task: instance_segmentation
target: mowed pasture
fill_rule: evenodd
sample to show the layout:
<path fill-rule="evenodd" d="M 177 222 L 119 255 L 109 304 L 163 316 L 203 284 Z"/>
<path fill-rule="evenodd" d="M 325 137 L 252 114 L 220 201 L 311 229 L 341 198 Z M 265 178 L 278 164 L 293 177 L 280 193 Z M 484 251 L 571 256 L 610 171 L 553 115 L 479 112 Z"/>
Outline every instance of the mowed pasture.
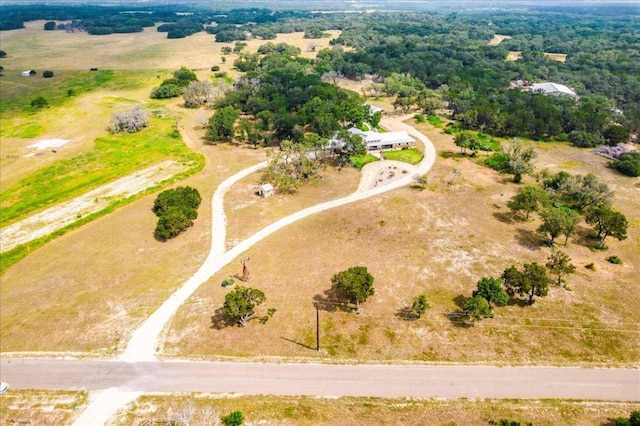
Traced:
<path fill-rule="evenodd" d="M 243 284 L 262 289 L 268 297 L 263 310 L 275 308 L 277 313 L 264 325 L 256 321 L 244 328 L 228 326 L 220 312 L 227 290 L 221 287 L 222 280 L 241 273 L 241 266 L 233 263 L 210 279 L 180 310 L 167 334 L 166 356 L 211 358 L 216 356 L 295 357 L 330 360 L 347 359 L 358 362 L 394 360 L 534 364 L 555 364 L 636 365 L 640 356 L 640 313 L 635 308 L 640 300 L 636 277 L 640 270 L 639 247 L 640 202 L 637 179 L 629 179 L 606 168 L 606 161 L 586 150 L 578 150 L 563 144 L 536 144 L 540 152 L 536 168 L 580 174 L 594 172 L 616 192 L 614 205 L 630 219 L 629 237 L 626 241 L 609 240 L 607 252 L 592 251 L 591 231 L 585 222 L 563 250 L 570 255 L 578 271 L 567 279 L 568 289 L 552 287 L 548 297 L 538 299 L 531 307 L 516 303 L 495 310 L 495 317 L 470 326 L 448 318 L 448 314 L 459 309 L 482 276 L 497 276 L 512 263 L 532 262 L 545 263 L 550 251 L 536 231 L 540 221 L 512 222 L 506 203 L 519 188 L 506 177 L 459 155 L 451 137 L 425 123 L 418 128 L 432 139 L 440 155 L 428 178 L 428 189 L 424 191 L 409 187 L 317 215 L 294 224 L 259 243 L 242 256 L 250 257 L 251 281 Z M 327 305 L 320 312 L 321 353 L 315 353 L 316 315 L 313 300 L 325 297 L 333 274 L 354 265 L 366 265 L 375 277 L 376 294 L 363 304 L 360 316 L 351 309 Z M 427 293 L 431 307 L 422 319 L 408 322 L 398 314 L 420 293 Z M 238 200 L 236 206 L 227 203 L 229 220 L 244 209 L 244 201 Z M 614 265 L 604 260 L 613 254 L 623 258 L 624 265 Z M 236 224 L 228 236 L 231 240 L 243 226 Z M 596 265 L 595 272 L 584 267 L 590 262 Z"/>

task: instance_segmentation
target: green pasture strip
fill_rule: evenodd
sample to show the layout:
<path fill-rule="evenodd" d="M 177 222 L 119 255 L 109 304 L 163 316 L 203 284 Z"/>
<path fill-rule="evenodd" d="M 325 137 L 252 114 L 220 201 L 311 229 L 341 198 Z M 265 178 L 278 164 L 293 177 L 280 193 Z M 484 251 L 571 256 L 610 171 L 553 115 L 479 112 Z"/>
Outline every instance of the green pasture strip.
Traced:
<path fill-rule="evenodd" d="M 108 214 L 120 207 L 130 203 L 146 195 L 156 192 L 165 187 L 194 174 L 202 170 L 205 164 L 204 159 L 201 155 L 193 153 L 187 156 L 194 166 L 181 173 L 175 175 L 163 181 L 158 185 L 148 188 L 127 198 L 121 199 L 117 199 L 101 210 L 80 218 L 76 221 L 50 234 L 18 246 L 6 252 L 0 254 L 0 276 L 12 266 L 32 252 L 54 239 L 82 226 L 83 225 Z"/>
<path fill-rule="evenodd" d="M 155 81 L 158 70 L 120 70 L 116 71 L 106 70 L 98 71 L 54 71 L 54 78 L 44 78 L 40 75 L 29 77 L 22 77 L 17 73 L 8 73 L 0 79 L 0 91 L 2 98 L 0 105 L 0 114 L 5 118 L 10 118 L 14 113 L 37 112 L 30 105 L 32 100 L 41 96 L 46 99 L 50 107 L 60 106 L 75 96 L 87 93 L 97 89 L 118 90 L 128 90 L 140 88 L 149 85 L 148 81 Z"/>
<path fill-rule="evenodd" d="M 99 186 L 163 160 L 172 159 L 197 167 L 198 163 L 203 161 L 201 157 L 190 152 L 172 126 L 175 122 L 169 118 L 154 118 L 150 119 L 150 127 L 141 132 L 132 134 L 113 134 L 95 139 L 94 150 L 70 159 L 60 160 L 29 175 L 16 184 L 0 192 L 0 225 L 4 226 L 52 205 L 72 198 Z"/>
<path fill-rule="evenodd" d="M 400 161 L 408 163 L 414 165 L 420 163 L 425 154 L 414 148 L 405 149 L 393 151 L 386 151 L 382 154 L 385 159 Z"/>
<path fill-rule="evenodd" d="M 350 157 L 350 160 L 353 166 L 359 170 L 367 164 L 373 162 L 378 161 L 378 158 L 370 154 L 365 154 L 367 155 L 359 156 L 354 156 Z"/>

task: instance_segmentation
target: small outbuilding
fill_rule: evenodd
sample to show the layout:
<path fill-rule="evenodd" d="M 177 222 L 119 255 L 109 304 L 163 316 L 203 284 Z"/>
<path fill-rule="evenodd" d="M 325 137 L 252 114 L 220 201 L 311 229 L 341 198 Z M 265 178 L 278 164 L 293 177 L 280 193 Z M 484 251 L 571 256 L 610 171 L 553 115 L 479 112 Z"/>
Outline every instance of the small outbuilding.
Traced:
<path fill-rule="evenodd" d="M 258 190 L 258 194 L 263 197 L 268 197 L 275 194 L 275 190 L 273 186 L 269 183 L 265 183 L 267 184 L 261 185 L 259 186 Z"/>

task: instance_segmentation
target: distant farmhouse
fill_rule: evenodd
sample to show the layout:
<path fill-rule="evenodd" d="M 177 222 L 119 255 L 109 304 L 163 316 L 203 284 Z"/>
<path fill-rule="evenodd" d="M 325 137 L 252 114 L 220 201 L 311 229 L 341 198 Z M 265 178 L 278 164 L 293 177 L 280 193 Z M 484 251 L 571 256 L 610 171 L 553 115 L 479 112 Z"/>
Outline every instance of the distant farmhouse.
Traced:
<path fill-rule="evenodd" d="M 382 133 L 379 133 L 375 131 L 363 131 L 357 128 L 353 127 L 347 130 L 352 134 L 355 134 L 361 136 L 367 147 L 367 151 L 376 151 L 400 149 L 414 146 L 415 140 L 405 131 L 398 131 Z"/>
<path fill-rule="evenodd" d="M 517 86 L 534 93 L 540 93 L 545 95 L 556 96 L 566 96 L 577 100 L 579 97 L 573 90 L 566 86 L 558 83 L 549 82 L 539 83 L 535 83 L 531 84 L 527 81 L 518 80 L 516 83 Z"/>
<path fill-rule="evenodd" d="M 549 82 L 544 83 L 535 83 L 530 86 L 528 90 L 534 92 L 540 92 L 546 95 L 559 96 L 567 96 L 577 100 L 578 95 L 572 90 L 566 86 L 557 83 Z"/>

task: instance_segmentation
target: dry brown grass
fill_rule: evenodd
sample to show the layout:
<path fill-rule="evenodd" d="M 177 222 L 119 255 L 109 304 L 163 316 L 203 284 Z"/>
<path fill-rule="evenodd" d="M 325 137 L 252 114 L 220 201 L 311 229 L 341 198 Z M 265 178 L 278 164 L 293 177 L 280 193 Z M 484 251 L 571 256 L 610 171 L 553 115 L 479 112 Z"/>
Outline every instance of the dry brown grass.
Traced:
<path fill-rule="evenodd" d="M 87 392 L 49 391 L 17 391 L 11 390 L 0 397 L 0 424 L 4 425 L 17 424 L 44 425 L 61 425 L 70 424 L 77 413 L 77 408 L 87 403 Z"/>
<path fill-rule="evenodd" d="M 496 317 L 468 328 L 450 321 L 445 314 L 458 309 L 482 276 L 495 276 L 512 263 L 536 261 L 544 264 L 549 252 L 535 232 L 538 222 L 510 223 L 506 202 L 518 189 L 505 177 L 458 156 L 450 137 L 424 124 L 420 129 L 432 139 L 441 155 L 429 176 L 429 190 L 423 192 L 407 188 L 310 217 L 268 237 L 245 254 L 251 256 L 251 285 L 263 290 L 269 298 L 266 307 L 277 308 L 276 314 L 265 326 L 254 322 L 245 328 L 220 327 L 216 310 L 221 307 L 227 290 L 219 286 L 223 279 L 240 272 L 237 264 L 230 265 L 206 283 L 178 313 L 171 326 L 166 348 L 168 356 L 276 356 L 366 360 L 409 360 L 463 362 L 494 362 L 528 364 L 636 364 L 640 358 L 640 345 L 637 340 L 640 314 L 634 307 L 640 302 L 640 290 L 633 284 L 640 268 L 637 252 L 640 203 L 632 181 L 605 168 L 604 161 L 586 151 L 580 151 L 564 145 L 543 145 L 538 163 L 554 171 L 569 168 L 572 173 L 595 172 L 617 192 L 616 205 L 632 222 L 628 241 L 610 241 L 609 253 L 590 252 L 586 225 L 565 250 L 577 266 L 577 273 L 569 278 L 569 290 L 553 288 L 549 296 L 526 308 L 516 305 L 496 309 Z M 321 313 L 322 354 L 315 354 L 315 312 L 311 301 L 330 287 L 330 278 L 334 273 L 355 265 L 366 265 L 376 278 L 376 294 L 365 303 L 362 315 L 341 311 Z M 395 315 L 421 292 L 427 292 L 432 306 L 423 319 L 411 323 Z M 604 258 L 615 253 L 625 260 L 622 266 L 609 264 Z M 596 272 L 583 268 L 589 262 L 597 263 Z M 461 175 L 451 182 L 456 170 Z"/>
<path fill-rule="evenodd" d="M 336 398 L 249 396 L 184 395 L 167 397 L 150 395 L 142 397 L 135 401 L 131 410 L 118 416 L 117 425 L 141 424 L 144 420 L 163 420 L 170 410 L 176 411 L 186 407 L 212 407 L 220 415 L 225 415 L 234 410 L 241 410 L 248 424 L 309 425 L 334 425 L 339 424 L 362 425 L 386 425 L 390 424 L 448 426 L 462 425 L 467 426 L 488 425 L 490 420 L 497 421 L 504 419 L 532 423 L 537 426 L 553 426 L 557 425 L 578 426 L 602 425 L 617 417 L 628 417 L 631 411 L 638 408 L 637 404 L 627 403 L 607 403 L 584 401 L 568 401 L 550 400 L 540 401 L 518 400 L 460 399 L 462 400 L 355 398 L 348 397 Z"/>

